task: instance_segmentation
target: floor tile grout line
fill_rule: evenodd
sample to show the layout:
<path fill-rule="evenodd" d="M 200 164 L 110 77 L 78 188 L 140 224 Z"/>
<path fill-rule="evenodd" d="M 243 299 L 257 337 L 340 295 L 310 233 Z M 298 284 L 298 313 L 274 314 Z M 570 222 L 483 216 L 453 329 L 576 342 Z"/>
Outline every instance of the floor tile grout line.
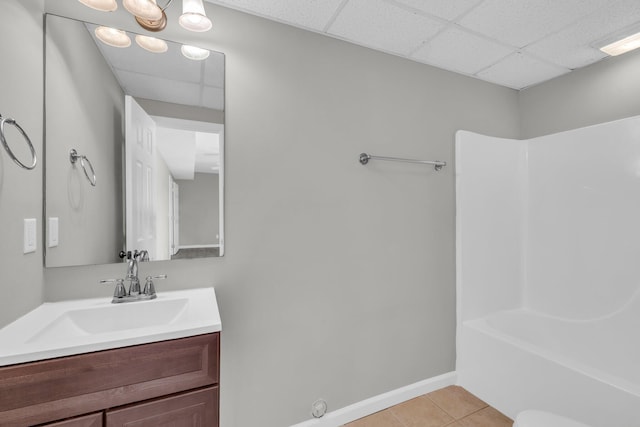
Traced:
<path fill-rule="evenodd" d="M 424 397 L 425 397 L 430 401 L 437 407 L 447 414 L 448 416 L 452 417 L 454 421 L 453 422 L 457 421 L 456 417 L 448 412 L 443 408 L 439 405 L 432 399 L 427 395 L 431 393 L 429 393 L 424 395 Z"/>
<path fill-rule="evenodd" d="M 450 414 L 436 403 L 427 395 L 431 393 L 427 393 L 422 395 L 415 398 L 416 399 L 426 398 L 427 400 L 428 401 L 432 403 L 435 407 L 439 409 L 446 415 L 452 419 L 451 421 L 445 423 L 437 427 L 445 427 L 451 424 L 456 422 L 458 420 L 451 414 Z"/>
<path fill-rule="evenodd" d="M 393 410 L 394 407 L 399 405 L 395 405 L 388 408 L 388 409 L 393 418 L 403 427 L 407 427 L 405 423 L 400 419 L 399 418 Z"/>
<path fill-rule="evenodd" d="M 482 401 L 484 405 L 484 406 L 473 411 L 467 414 L 460 418 L 455 418 L 457 417 L 453 414 L 449 413 L 446 409 L 443 408 L 428 395 L 432 393 L 428 393 L 422 396 L 426 397 L 428 399 L 440 409 L 446 413 L 448 415 L 454 419 L 454 422 L 466 418 L 471 415 L 477 412 L 490 406 L 486 402 Z"/>
<path fill-rule="evenodd" d="M 486 409 L 490 407 L 491 406 L 487 405 L 474 411 L 455 421 L 460 421 L 470 417 L 475 414 Z"/>
<path fill-rule="evenodd" d="M 494 410 L 504 416 L 504 414 L 485 402 L 479 399 L 483 406 L 482 406 L 463 416 L 457 419 L 455 415 L 450 413 L 440 405 L 430 396 L 428 396 L 434 392 L 430 392 L 417 397 L 413 399 L 422 399 L 426 398 L 426 402 L 429 402 L 448 416 L 451 420 L 440 425 L 437 427 L 459 427 L 458 421 L 459 422 L 471 417 L 480 412 L 489 408 Z M 408 425 L 399 417 L 394 409 L 400 405 L 401 403 L 394 405 L 377 412 L 378 413 L 388 411 L 394 421 L 401 427 L 412 427 Z M 472 396 L 476 396 L 463 389 Z M 359 420 L 354 420 L 355 422 Z"/>

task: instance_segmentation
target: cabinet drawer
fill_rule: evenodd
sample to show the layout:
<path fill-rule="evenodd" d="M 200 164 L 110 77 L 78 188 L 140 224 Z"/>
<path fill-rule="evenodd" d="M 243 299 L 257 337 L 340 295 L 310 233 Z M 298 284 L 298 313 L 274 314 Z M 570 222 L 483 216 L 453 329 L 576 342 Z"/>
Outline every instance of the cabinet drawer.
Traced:
<path fill-rule="evenodd" d="M 44 425 L 40 427 L 103 427 L 103 412 L 76 418 Z"/>
<path fill-rule="evenodd" d="M 219 422 L 218 409 L 218 386 L 205 389 L 135 405 L 125 408 L 108 411 L 106 415 L 106 427 L 126 427 L 130 426 L 141 427 L 158 427 L 162 426 L 183 427 L 217 427 Z"/>
<path fill-rule="evenodd" d="M 89 413 L 218 383 L 219 373 L 219 333 L 215 333 L 179 339 L 36 362 L 0 368 L 0 426 L 22 426 L 42 423 Z"/>

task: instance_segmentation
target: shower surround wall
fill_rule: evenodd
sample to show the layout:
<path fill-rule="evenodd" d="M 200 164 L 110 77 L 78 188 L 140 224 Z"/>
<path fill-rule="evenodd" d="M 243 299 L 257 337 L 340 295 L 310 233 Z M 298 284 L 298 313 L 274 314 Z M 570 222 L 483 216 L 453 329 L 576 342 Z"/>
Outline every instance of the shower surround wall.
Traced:
<path fill-rule="evenodd" d="M 640 371 L 637 364 L 640 347 L 632 337 L 640 315 L 639 277 L 640 237 L 640 116 L 523 141 L 508 140 L 461 132 L 457 134 L 457 229 L 458 349 L 457 368 L 460 383 L 511 416 L 525 408 L 540 408 L 562 413 L 596 426 L 633 425 L 640 402 Z"/>

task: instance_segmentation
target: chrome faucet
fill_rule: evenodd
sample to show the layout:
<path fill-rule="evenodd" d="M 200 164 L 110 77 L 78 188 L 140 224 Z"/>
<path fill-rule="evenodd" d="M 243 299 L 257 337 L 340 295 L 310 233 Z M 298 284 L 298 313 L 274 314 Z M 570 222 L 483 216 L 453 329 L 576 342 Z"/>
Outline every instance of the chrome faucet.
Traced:
<path fill-rule="evenodd" d="M 141 251 L 135 250 L 133 254 L 129 251 L 127 254 L 127 274 L 125 278 L 129 283 L 128 295 L 133 297 L 137 297 L 141 292 L 140 285 L 140 281 L 138 277 L 138 260 L 143 261 L 149 261 L 149 256 L 148 251 L 144 250 Z"/>
<path fill-rule="evenodd" d="M 136 296 L 140 294 L 140 287 L 138 275 L 138 269 L 137 260 L 133 257 L 128 259 L 127 276 L 126 274 L 125 280 L 129 282 L 128 293 L 131 296 Z"/>
<path fill-rule="evenodd" d="M 155 290 L 152 279 L 164 279 L 167 275 L 153 276 L 148 276 L 144 292 L 141 293 L 140 286 L 140 281 L 138 277 L 138 262 L 149 261 L 149 256 L 148 251 L 144 250 L 140 251 L 136 250 L 133 253 L 121 251 L 120 258 L 127 258 L 127 273 L 125 279 L 108 279 L 98 281 L 101 283 L 117 283 L 112 301 L 114 303 L 128 302 L 148 299 L 152 299 L 156 297 Z M 124 280 L 129 283 L 128 291 L 124 285 Z"/>

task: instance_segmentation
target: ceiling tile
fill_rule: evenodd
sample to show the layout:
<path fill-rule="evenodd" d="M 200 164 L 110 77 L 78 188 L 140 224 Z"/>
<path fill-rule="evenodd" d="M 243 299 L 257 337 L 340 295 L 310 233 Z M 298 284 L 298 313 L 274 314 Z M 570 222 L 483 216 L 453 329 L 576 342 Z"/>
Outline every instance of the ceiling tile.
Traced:
<path fill-rule="evenodd" d="M 442 68 L 476 77 L 502 85 L 519 89 L 533 85 L 602 59 L 605 55 L 589 46 L 594 42 L 640 21 L 640 0 L 205 0 L 296 26 L 310 29 L 360 45 L 405 57 Z"/>
<path fill-rule="evenodd" d="M 411 12 L 381 0 L 350 0 L 346 5 L 329 29 L 329 33 L 356 43 L 406 56 L 423 42 L 435 34 L 442 28 L 443 24 L 419 14 Z"/>
<path fill-rule="evenodd" d="M 216 0 L 215 2 L 229 7 L 243 10 L 251 13 L 260 15 L 318 31 L 322 31 L 329 22 L 342 2 L 342 0 L 234 0 Z"/>
<path fill-rule="evenodd" d="M 529 46 L 525 50 L 557 64 L 573 69 L 583 67 L 608 56 L 598 49 L 591 47 L 592 43 L 606 38 L 610 35 L 617 32 L 621 29 L 636 24 L 640 21 L 640 0 L 619 0 L 614 4 L 580 20 L 573 25 L 538 42 Z"/>
<path fill-rule="evenodd" d="M 467 74 L 473 74 L 491 65 L 514 51 L 506 47 L 467 32 L 457 27 L 452 26 L 439 34 L 413 54 L 411 58 L 439 67 Z"/>
<path fill-rule="evenodd" d="M 521 53 L 515 53 L 490 67 L 476 74 L 481 79 L 516 89 L 521 89 L 550 79 L 561 75 L 570 72 L 570 70 L 548 64 Z"/>
<path fill-rule="evenodd" d="M 392 1 L 441 18 L 451 21 L 463 14 L 483 0 L 390 0 Z"/>
<path fill-rule="evenodd" d="M 516 0 L 486 0 L 459 21 L 460 25 L 517 47 L 524 47 L 538 40 L 551 33 L 555 32 L 611 2 L 611 0 L 536 0 L 528 1 Z"/>

